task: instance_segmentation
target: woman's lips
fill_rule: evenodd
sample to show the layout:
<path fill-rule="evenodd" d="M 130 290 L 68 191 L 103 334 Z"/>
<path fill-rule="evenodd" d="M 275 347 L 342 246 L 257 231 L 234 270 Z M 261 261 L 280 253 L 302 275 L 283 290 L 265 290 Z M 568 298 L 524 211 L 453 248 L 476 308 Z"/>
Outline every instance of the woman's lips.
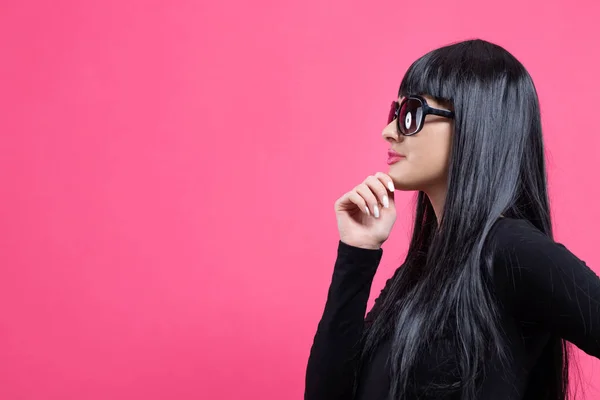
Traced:
<path fill-rule="evenodd" d="M 388 155 L 387 164 L 390 165 L 395 163 L 405 158 L 404 156 L 393 151 L 388 151 Z"/>

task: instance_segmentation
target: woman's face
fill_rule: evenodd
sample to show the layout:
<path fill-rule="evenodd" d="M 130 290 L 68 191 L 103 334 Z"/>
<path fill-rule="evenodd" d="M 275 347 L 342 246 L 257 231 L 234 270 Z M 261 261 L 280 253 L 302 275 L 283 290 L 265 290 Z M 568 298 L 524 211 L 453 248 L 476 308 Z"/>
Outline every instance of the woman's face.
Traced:
<path fill-rule="evenodd" d="M 392 179 L 396 188 L 400 190 L 419 190 L 429 193 L 446 187 L 453 132 L 453 120 L 445 117 L 434 115 L 426 115 L 422 129 L 413 136 L 405 136 L 397 132 L 396 121 L 389 123 L 383 130 L 382 135 L 384 139 L 390 143 L 390 149 L 404 156 L 389 166 L 388 174 Z M 431 107 L 447 110 L 451 110 L 448 105 L 439 103 L 429 96 L 423 96 Z M 404 97 L 399 97 L 398 102 L 402 101 Z"/>

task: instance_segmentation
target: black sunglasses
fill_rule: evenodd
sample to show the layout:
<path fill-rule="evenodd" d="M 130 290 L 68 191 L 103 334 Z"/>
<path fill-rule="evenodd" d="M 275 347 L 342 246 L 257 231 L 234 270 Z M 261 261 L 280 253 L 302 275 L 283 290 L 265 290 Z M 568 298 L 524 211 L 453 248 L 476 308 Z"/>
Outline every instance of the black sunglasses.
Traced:
<path fill-rule="evenodd" d="M 410 136 L 416 134 L 422 129 L 425 117 L 428 114 L 436 115 L 448 118 L 454 118 L 454 112 L 450 111 L 433 108 L 428 105 L 425 98 L 416 95 L 412 95 L 403 99 L 401 103 L 394 101 L 392 102 L 388 117 L 388 124 L 395 119 L 398 132 L 405 136 Z"/>

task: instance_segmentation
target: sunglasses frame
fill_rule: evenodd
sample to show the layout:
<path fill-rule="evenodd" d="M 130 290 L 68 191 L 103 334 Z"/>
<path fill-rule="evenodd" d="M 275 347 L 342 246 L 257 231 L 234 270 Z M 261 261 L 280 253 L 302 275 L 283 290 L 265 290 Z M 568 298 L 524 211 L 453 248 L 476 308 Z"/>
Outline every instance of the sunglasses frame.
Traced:
<path fill-rule="evenodd" d="M 444 110 L 440 109 L 429 106 L 425 98 L 421 96 L 417 95 L 411 95 L 406 97 L 399 103 L 395 100 L 391 102 L 390 117 L 391 115 L 391 109 L 394 108 L 394 119 L 396 122 L 396 128 L 399 133 L 405 136 L 411 136 L 416 134 L 423 128 L 426 115 L 430 114 L 432 115 L 436 115 L 452 119 L 454 116 L 454 111 Z M 413 133 L 409 133 L 407 134 L 403 133 L 400 127 L 400 123 L 398 117 L 401 109 L 404 104 L 410 100 L 417 100 L 421 102 L 423 111 L 420 121 L 418 121 L 418 126 L 417 130 Z M 388 124 L 391 122 L 393 121 L 389 121 Z"/>

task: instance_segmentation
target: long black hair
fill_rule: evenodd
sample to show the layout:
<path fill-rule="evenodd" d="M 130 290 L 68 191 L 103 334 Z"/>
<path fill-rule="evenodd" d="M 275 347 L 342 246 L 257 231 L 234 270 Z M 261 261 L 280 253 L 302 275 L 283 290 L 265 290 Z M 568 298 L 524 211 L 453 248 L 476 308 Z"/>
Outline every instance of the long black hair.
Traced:
<path fill-rule="evenodd" d="M 400 85 L 398 95 L 418 94 L 431 96 L 452 105 L 455 114 L 447 191 L 441 222 L 437 220 L 432 206 L 425 192 L 418 191 L 412 237 L 406 259 L 395 276 L 373 322 L 363 335 L 361 359 L 364 363 L 383 338 L 390 337 L 391 399 L 407 399 L 419 357 L 431 342 L 448 331 L 452 331 L 459 372 L 458 381 L 447 386 L 446 390 L 460 390 L 461 399 L 475 399 L 481 377 L 485 371 L 485 361 L 494 356 L 507 366 L 510 357 L 491 283 L 493 251 L 485 246 L 487 235 L 499 217 L 526 219 L 552 239 L 552 231 L 538 96 L 533 81 L 523 65 L 504 48 L 483 40 L 468 40 L 433 50 L 414 62 L 407 71 Z M 530 374 L 540 380 L 547 389 L 544 400 L 564 400 L 567 394 L 568 370 L 567 344 L 561 338 L 551 338 L 541 357 L 556 368 L 545 376 L 543 368 Z"/>

